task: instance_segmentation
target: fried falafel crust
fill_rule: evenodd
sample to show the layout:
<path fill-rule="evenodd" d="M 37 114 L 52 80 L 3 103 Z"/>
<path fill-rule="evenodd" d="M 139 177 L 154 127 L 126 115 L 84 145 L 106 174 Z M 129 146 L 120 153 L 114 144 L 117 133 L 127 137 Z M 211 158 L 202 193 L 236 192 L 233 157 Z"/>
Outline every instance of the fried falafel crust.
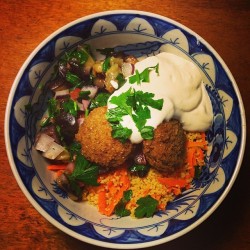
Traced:
<path fill-rule="evenodd" d="M 117 167 L 122 165 L 126 160 L 130 154 L 132 150 L 132 143 L 129 141 L 122 143 L 118 140 L 113 138 L 111 134 L 112 130 L 111 126 L 106 118 L 107 107 L 99 107 L 90 112 L 89 116 L 86 117 L 84 121 L 80 127 L 78 132 L 76 135 L 76 140 L 80 142 L 82 146 L 82 153 L 88 160 L 97 164 L 104 167 Z"/>
<path fill-rule="evenodd" d="M 158 126 L 154 131 L 154 138 L 151 140 L 143 140 L 143 152 L 148 163 L 153 167 L 160 171 L 165 172 L 170 174 L 175 172 L 179 168 L 184 167 L 186 154 L 186 138 L 185 133 L 180 123 L 176 120 L 172 120 L 168 122 L 165 121 Z"/>

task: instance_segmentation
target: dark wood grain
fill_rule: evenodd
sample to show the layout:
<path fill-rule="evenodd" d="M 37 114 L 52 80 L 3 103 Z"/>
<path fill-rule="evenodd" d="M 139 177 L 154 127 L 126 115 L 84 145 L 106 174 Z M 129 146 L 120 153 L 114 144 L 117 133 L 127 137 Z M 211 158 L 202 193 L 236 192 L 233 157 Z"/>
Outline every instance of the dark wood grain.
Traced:
<path fill-rule="evenodd" d="M 101 249 L 70 237 L 49 223 L 36 211 L 23 194 L 17 184 L 11 170 L 7 157 L 4 140 L 4 117 L 7 100 L 12 84 L 18 71 L 25 60 L 35 47 L 44 39 L 60 27 L 76 19 L 96 12 L 117 9 L 131 9 L 149 11 L 169 17 L 189 27 L 209 42 L 222 57 L 235 77 L 245 105 L 246 117 L 250 119 L 250 79 L 249 75 L 250 63 L 250 4 L 249 0 L 229 1 L 224 0 L 220 1 L 171 0 L 157 1 L 152 0 L 136 1 L 132 0 L 114 1 L 109 0 L 89 1 L 72 0 L 68 1 L 55 0 L 51 1 L 41 1 L 29 0 L 23 1 L 9 0 L 0 0 L 0 43 L 1 47 L 0 76 L 0 164 L 1 171 L 0 190 L 0 249 Z M 165 249 L 177 250 L 182 249 L 250 249 L 250 190 L 249 186 L 250 168 L 249 145 L 247 144 L 246 151 L 241 170 L 235 184 L 227 197 L 216 211 L 206 221 L 189 233 L 178 239 L 162 245 L 151 248 L 156 250 Z"/>

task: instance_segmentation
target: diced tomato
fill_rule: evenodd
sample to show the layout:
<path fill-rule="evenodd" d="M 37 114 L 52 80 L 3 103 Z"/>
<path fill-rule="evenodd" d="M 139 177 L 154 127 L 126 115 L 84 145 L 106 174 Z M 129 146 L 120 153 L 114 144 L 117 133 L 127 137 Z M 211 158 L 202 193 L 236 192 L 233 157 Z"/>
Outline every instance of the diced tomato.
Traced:
<path fill-rule="evenodd" d="M 71 99 L 76 100 L 79 96 L 79 94 L 81 90 L 80 88 L 75 88 L 74 90 L 70 92 L 70 95 Z"/>

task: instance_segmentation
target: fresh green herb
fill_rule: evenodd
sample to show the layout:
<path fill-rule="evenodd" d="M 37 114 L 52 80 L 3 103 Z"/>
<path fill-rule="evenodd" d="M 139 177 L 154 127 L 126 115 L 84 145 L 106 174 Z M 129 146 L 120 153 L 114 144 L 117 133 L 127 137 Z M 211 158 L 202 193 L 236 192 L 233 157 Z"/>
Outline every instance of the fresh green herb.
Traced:
<path fill-rule="evenodd" d="M 154 127 L 150 126 L 144 126 L 140 131 L 142 138 L 146 140 L 150 140 L 153 139 L 154 135 Z"/>
<path fill-rule="evenodd" d="M 139 205 L 135 210 L 135 215 L 137 218 L 141 218 L 145 217 L 149 218 L 149 217 L 153 216 L 153 215 L 157 209 L 158 203 L 158 201 L 150 196 L 149 194 L 148 196 L 140 198 L 137 202 L 138 206 Z"/>
<path fill-rule="evenodd" d="M 43 89 L 45 85 L 43 83 L 39 83 L 38 88 L 38 89 L 42 90 Z"/>
<path fill-rule="evenodd" d="M 128 139 L 132 132 L 129 128 L 124 128 L 121 124 L 122 119 L 123 121 L 123 116 L 127 115 L 131 116 L 136 126 L 141 134 L 142 138 L 147 139 L 153 139 L 153 134 L 154 128 L 151 126 L 146 126 L 146 123 L 149 118 L 151 118 L 151 113 L 149 107 L 155 108 L 156 109 L 161 110 L 163 106 L 163 99 L 153 100 L 154 94 L 146 92 L 138 91 L 133 90 L 135 89 L 130 88 L 130 89 L 118 96 L 113 96 L 110 101 L 110 103 L 115 104 L 117 107 L 110 109 L 107 114 L 107 120 L 111 123 L 112 129 L 112 135 L 119 139 L 119 135 L 122 142 Z"/>
<path fill-rule="evenodd" d="M 86 118 L 89 114 L 89 109 L 85 109 L 85 113 L 84 114 Z"/>
<path fill-rule="evenodd" d="M 114 213 L 118 216 L 122 217 L 129 216 L 131 212 L 127 209 L 125 207 L 128 201 L 129 202 L 131 200 L 132 196 L 132 190 L 127 190 L 123 192 L 123 196 L 121 200 L 118 203 L 115 208 L 115 209 Z"/>
<path fill-rule="evenodd" d="M 88 100 L 91 98 L 89 96 L 91 92 L 89 90 L 87 91 L 80 91 L 79 94 L 79 98 L 82 100 Z"/>
<path fill-rule="evenodd" d="M 133 165 L 129 167 L 129 171 L 133 174 L 135 174 L 139 176 L 140 177 L 145 177 L 147 174 L 150 168 L 148 165 L 136 164 L 134 165 Z"/>
<path fill-rule="evenodd" d="M 140 74 L 138 70 L 136 70 L 134 75 L 130 76 L 129 79 L 129 83 L 133 84 L 134 83 L 140 84 L 141 82 Z"/>
<path fill-rule="evenodd" d="M 58 103 L 57 105 L 57 100 L 54 98 L 52 98 L 48 100 L 48 113 L 50 117 L 55 117 L 55 116 L 57 113 L 58 112 L 57 107 Z"/>
<path fill-rule="evenodd" d="M 123 120 L 123 116 L 128 115 L 128 114 L 127 110 L 120 106 L 117 106 L 117 107 L 110 109 L 109 110 L 106 116 L 108 121 L 111 123 L 115 123 L 114 124 L 118 123 Z"/>
<path fill-rule="evenodd" d="M 110 93 L 102 92 L 98 94 L 97 95 L 94 99 L 91 100 L 90 107 L 91 110 L 98 107 L 106 106 L 107 104 L 107 102 L 111 94 Z"/>
<path fill-rule="evenodd" d="M 104 61 L 102 65 L 102 70 L 103 72 L 107 72 L 107 71 L 110 67 L 111 66 L 110 63 L 110 59 L 112 58 L 108 57 L 104 60 Z"/>
<path fill-rule="evenodd" d="M 96 186 L 100 185 L 99 184 L 97 181 L 99 169 L 99 167 L 95 165 L 92 165 L 83 155 L 79 154 L 78 154 L 75 161 L 75 167 L 73 172 L 69 177 L 70 182 L 79 181 L 89 185 Z"/>
<path fill-rule="evenodd" d="M 135 97 L 138 104 L 138 106 L 143 106 L 141 105 L 148 106 L 149 106 L 155 109 L 160 110 L 162 109 L 163 105 L 163 99 L 153 100 L 154 95 L 153 93 L 138 91 L 134 94 L 136 95 Z"/>
<path fill-rule="evenodd" d="M 121 74 L 118 74 L 117 78 L 116 76 L 116 80 L 118 81 L 118 84 L 119 88 L 123 86 L 126 81 L 123 75 L 124 74 L 119 73 Z"/>
<path fill-rule="evenodd" d="M 82 65 L 88 60 L 89 56 L 88 52 L 82 47 L 79 47 L 79 49 L 75 51 L 72 52 L 71 55 L 72 58 L 76 58 L 78 61 L 80 65 Z"/>
<path fill-rule="evenodd" d="M 77 116 L 77 112 L 79 109 L 77 102 L 71 99 L 69 99 L 69 100 L 65 102 L 62 104 L 64 111 L 71 114 L 75 117 Z"/>
<path fill-rule="evenodd" d="M 57 107 L 58 105 L 57 100 L 54 98 L 50 98 L 48 101 L 48 117 L 41 122 L 40 126 L 43 127 L 48 126 L 46 125 L 50 124 L 52 118 L 53 119 L 60 111 Z"/>
<path fill-rule="evenodd" d="M 126 114 L 131 115 L 132 115 L 132 110 L 133 106 L 131 104 L 131 99 L 133 99 L 135 94 L 135 90 L 133 88 L 129 88 L 126 92 L 124 92 L 118 96 L 113 96 L 110 101 L 110 103 L 117 105 L 123 113 L 122 116 Z"/>
<path fill-rule="evenodd" d="M 46 117 L 48 118 L 43 119 L 40 124 L 41 127 L 45 127 L 50 124 L 51 117 L 50 119 L 50 117 Z"/>
<path fill-rule="evenodd" d="M 84 44 L 80 46 L 78 46 L 78 49 L 81 49 L 79 50 L 84 49 L 87 54 L 88 52 L 88 55 L 91 55 L 91 46 L 88 44 Z"/>
<path fill-rule="evenodd" d="M 79 184 L 79 182 L 81 182 L 85 184 L 94 186 L 98 186 L 99 184 L 97 181 L 99 170 L 98 166 L 94 165 L 87 160 L 84 156 L 79 153 L 77 153 L 75 162 L 75 166 L 74 170 L 71 174 L 67 174 L 67 177 L 69 181 L 70 188 L 73 194 L 74 194 L 79 198 L 81 198 L 82 192 L 82 190 Z M 74 150 L 72 147 L 72 150 L 78 152 L 79 148 L 75 144 L 76 148 Z"/>
<path fill-rule="evenodd" d="M 149 80 L 149 75 L 150 71 L 155 70 L 156 73 L 159 74 L 159 64 L 155 65 L 157 66 L 147 67 L 147 68 L 142 71 L 144 72 L 139 73 L 138 69 L 137 71 L 136 69 L 135 74 L 129 77 L 129 83 L 133 84 L 135 83 L 140 84 L 142 82 L 149 82 L 150 78 Z"/>
<path fill-rule="evenodd" d="M 83 65 L 88 59 L 90 55 L 90 52 L 89 47 L 85 46 L 78 46 L 77 49 L 71 50 L 73 51 L 66 52 L 62 58 L 60 59 L 60 63 L 64 64 L 65 66 L 69 61 L 76 60 L 77 60 L 78 64 Z"/>
<path fill-rule="evenodd" d="M 60 140 L 63 141 L 64 139 L 61 132 L 61 127 L 58 125 L 57 124 L 55 128 L 57 133 L 57 134 Z"/>
<path fill-rule="evenodd" d="M 81 150 L 81 143 L 77 142 L 78 141 L 74 141 L 68 146 L 68 150 L 70 154 L 70 159 L 72 162 L 74 155 L 76 155 L 80 154 Z"/>
<path fill-rule="evenodd" d="M 69 71 L 66 73 L 66 80 L 70 83 L 72 84 L 73 88 L 76 88 L 80 86 L 82 82 L 82 81 L 78 76 L 74 74 Z"/>
<path fill-rule="evenodd" d="M 67 177 L 69 182 L 70 190 L 73 194 L 77 196 L 79 200 L 81 199 L 82 191 L 82 190 L 78 182 L 75 178 L 72 178 L 69 174 Z"/>
<path fill-rule="evenodd" d="M 121 124 L 117 124 L 119 125 L 114 125 L 112 126 L 112 130 L 111 134 L 113 138 L 115 138 L 119 140 L 123 143 L 131 136 L 132 132 L 132 130 L 128 128 L 124 127 L 123 128 Z"/>

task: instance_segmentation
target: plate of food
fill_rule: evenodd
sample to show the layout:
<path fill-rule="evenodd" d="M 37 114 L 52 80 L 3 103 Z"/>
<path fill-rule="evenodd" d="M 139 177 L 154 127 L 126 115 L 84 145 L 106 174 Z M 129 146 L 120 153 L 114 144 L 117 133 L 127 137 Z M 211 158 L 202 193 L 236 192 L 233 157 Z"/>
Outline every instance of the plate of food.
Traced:
<path fill-rule="evenodd" d="M 74 21 L 56 31 L 42 42 L 31 54 L 21 68 L 13 84 L 6 109 L 5 129 L 6 147 L 13 174 L 24 194 L 35 208 L 50 222 L 64 232 L 78 239 L 91 244 L 111 248 L 135 249 L 161 244 L 177 238 L 195 228 L 213 213 L 229 192 L 239 172 L 244 152 L 246 136 L 246 124 L 242 99 L 236 83 L 226 64 L 214 49 L 202 38 L 190 29 L 171 19 L 151 13 L 139 11 L 120 10 L 97 13 Z"/>

